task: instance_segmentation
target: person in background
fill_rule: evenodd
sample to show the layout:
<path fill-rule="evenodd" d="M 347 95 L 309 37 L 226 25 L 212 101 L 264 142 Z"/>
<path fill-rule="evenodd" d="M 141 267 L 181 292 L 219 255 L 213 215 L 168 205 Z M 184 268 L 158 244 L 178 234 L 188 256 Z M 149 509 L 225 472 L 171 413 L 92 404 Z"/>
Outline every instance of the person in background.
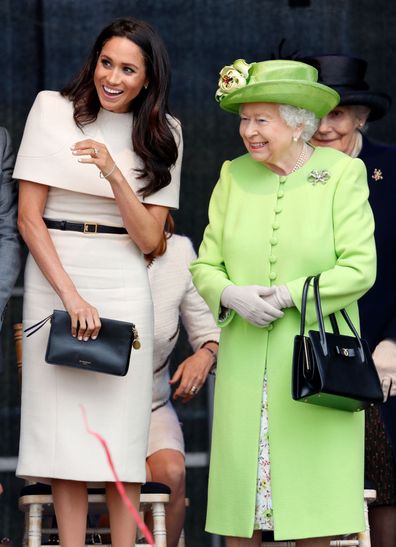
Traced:
<path fill-rule="evenodd" d="M 8 132 L 4 127 L 0 127 L 0 331 L 4 318 L 6 305 L 9 299 L 20 269 L 21 260 L 20 245 L 20 239 L 17 228 L 17 184 L 12 178 L 12 173 L 14 165 L 14 155 L 12 149 L 11 140 Z M 1 341 L 0 343 L 0 370 L 1 368 Z"/>
<path fill-rule="evenodd" d="M 221 108 L 240 116 L 239 131 L 248 153 L 224 164 L 210 201 L 209 222 L 196 260 L 191 267 L 193 281 L 222 328 L 216 377 L 214 418 L 209 478 L 207 531 L 227 536 L 227 547 L 260 547 L 262 530 L 274 530 L 275 540 L 295 540 L 298 547 L 326 547 L 334 536 L 365 529 L 363 506 L 363 449 L 364 413 L 349 413 L 294 401 L 291 394 L 293 338 L 299 332 L 302 291 L 307 276 L 320 274 L 322 304 L 327 328 L 331 328 L 328 315 L 346 307 L 354 322 L 358 320 L 357 299 L 369 289 L 375 278 L 374 223 L 369 205 L 366 173 L 363 163 L 336 150 L 311 147 L 308 142 L 318 127 L 318 121 L 337 105 L 339 97 L 335 91 L 317 82 L 317 69 L 300 62 L 282 60 L 248 63 L 240 59 L 221 70 L 217 95 Z M 311 290 L 306 322 L 316 326 Z"/>
<path fill-rule="evenodd" d="M 183 432 L 171 400 L 171 386 L 176 387 L 172 399 L 181 399 L 184 404 L 196 397 L 203 386 L 210 371 L 215 366 L 218 347 L 219 331 L 206 304 L 193 286 L 189 266 L 196 257 L 190 238 L 173 234 L 173 219 L 169 213 L 168 218 L 166 240 L 166 252 L 158 256 L 158 252 L 146 257 L 150 284 L 154 307 L 154 370 L 152 411 L 149 436 L 147 464 L 148 468 L 148 480 L 164 483 L 171 488 L 170 502 L 166 506 L 167 546 L 176 547 L 184 524 L 185 506 L 185 458 Z M 181 363 L 170 379 L 171 356 L 179 337 L 180 327 L 180 319 L 185 329 L 190 345 L 195 352 Z"/>
<path fill-rule="evenodd" d="M 20 270 L 21 262 L 21 250 L 20 239 L 17 227 L 17 184 L 12 178 L 12 173 L 14 165 L 14 157 L 9 133 L 4 127 L 0 127 L 0 334 L 2 328 L 6 306 Z M 0 373 L 3 367 L 2 338 L 0 335 Z M 3 492 L 3 488 L 0 482 L 0 496 Z"/>
<path fill-rule="evenodd" d="M 114 21 L 100 32 L 84 65 L 75 79 L 60 92 L 44 91 L 39 93 L 30 112 L 13 174 L 20 179 L 19 228 L 30 252 L 25 273 L 24 300 L 24 327 L 31 326 L 58 309 L 67 310 L 71 320 L 71 335 L 79 338 L 81 344 L 98 336 L 101 326 L 100 317 L 133 322 L 139 334 L 142 348 L 133 351 L 128 373 L 122 377 L 46 364 L 45 353 L 49 331 L 48 325 L 23 342 L 23 365 L 21 434 L 17 476 L 51 484 L 60 538 L 61 547 L 85 547 L 88 483 L 105 484 L 113 547 L 135 546 L 136 524 L 118 493 L 113 475 L 100 446 L 85 429 L 80 407 L 84 405 L 92 429 L 100 432 L 107 441 L 119 476 L 134 507 L 139 508 L 140 486 L 146 479 L 146 458 L 152 391 L 153 314 L 151 294 L 144 255 L 156 249 L 161 241 L 168 208 L 178 208 L 182 146 L 181 124 L 170 115 L 168 107 L 170 68 L 167 51 L 159 35 L 149 24 L 128 16 Z"/>
<path fill-rule="evenodd" d="M 358 302 L 362 336 L 368 341 L 383 386 L 385 402 L 381 407 L 369 408 L 366 412 L 366 445 L 365 454 L 366 476 L 375 486 L 378 498 L 369 507 L 372 547 L 394 547 L 396 543 L 396 468 L 395 463 L 396 443 L 396 293 L 394 286 L 396 275 L 396 262 L 394 255 L 396 244 L 395 206 L 396 200 L 396 146 L 374 142 L 365 135 L 366 124 L 380 119 L 390 110 L 391 98 L 385 93 L 371 90 L 365 80 L 367 65 L 365 60 L 342 55 L 319 55 L 302 59 L 319 70 L 319 81 L 335 89 L 341 97 L 339 105 L 322 119 L 318 128 L 310 142 L 317 147 L 332 147 L 364 162 L 367 170 L 370 193 L 369 200 L 375 219 L 375 237 L 377 252 L 377 276 L 375 284 Z M 388 432 L 393 436 L 395 450 L 392 454 Z M 383 417 L 387 418 L 385 431 Z"/>

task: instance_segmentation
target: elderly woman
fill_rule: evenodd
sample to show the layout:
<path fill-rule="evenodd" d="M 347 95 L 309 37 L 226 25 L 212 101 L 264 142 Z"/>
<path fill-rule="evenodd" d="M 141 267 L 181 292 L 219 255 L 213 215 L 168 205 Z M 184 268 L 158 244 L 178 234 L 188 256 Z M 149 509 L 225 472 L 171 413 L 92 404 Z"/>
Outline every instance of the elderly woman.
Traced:
<path fill-rule="evenodd" d="M 260 546 L 262 530 L 274 530 L 275 540 L 296 539 L 298 546 L 328 546 L 331 536 L 364 529 L 363 506 L 363 415 L 300 403 L 291 399 L 291 368 L 293 340 L 299 329 L 302 287 L 308 275 L 321 273 L 321 296 L 325 317 L 345 307 L 357 323 L 358 317 L 356 300 L 370 288 L 375 279 L 375 251 L 372 214 L 369 206 L 366 173 L 362 162 L 335 150 L 311 147 L 307 142 L 317 128 L 317 120 L 332 110 L 339 101 L 338 93 L 317 82 L 317 70 L 301 62 L 280 60 L 248 64 L 240 60 L 221 71 L 220 86 L 217 96 L 222 109 L 240 115 L 240 135 L 249 153 L 224 164 L 210 202 L 209 219 L 197 261 L 191 267 L 194 282 L 222 327 L 217 375 L 209 486 L 207 531 L 227 536 L 227 547 Z M 315 308 L 309 299 L 307 321 L 315 326 Z"/>
<path fill-rule="evenodd" d="M 304 59 L 319 70 L 319 80 L 337 91 L 341 96 L 340 104 L 322 119 L 318 128 L 311 141 L 316 146 L 328 146 L 363 160 L 367 169 L 370 191 L 369 201 L 373 211 L 376 225 L 375 234 L 378 263 L 378 273 L 376 282 L 372 288 L 359 302 L 362 336 L 367 339 L 382 382 L 385 397 L 392 396 L 381 408 L 370 408 L 366 415 L 366 477 L 373 482 L 377 492 L 377 499 L 369 508 L 371 534 L 373 547 L 394 547 L 396 543 L 396 469 L 395 465 L 396 443 L 393 457 L 381 414 L 387 418 L 388 430 L 396 440 L 396 293 L 393 286 L 396 275 L 396 263 L 394 259 L 394 250 L 396 239 L 396 225 L 394 221 L 394 205 L 396 197 L 395 179 L 396 175 L 396 147 L 372 142 L 361 132 L 366 123 L 382 118 L 390 108 L 391 100 L 387 94 L 370 90 L 364 79 L 367 65 L 364 60 L 340 55 L 324 55 Z"/>

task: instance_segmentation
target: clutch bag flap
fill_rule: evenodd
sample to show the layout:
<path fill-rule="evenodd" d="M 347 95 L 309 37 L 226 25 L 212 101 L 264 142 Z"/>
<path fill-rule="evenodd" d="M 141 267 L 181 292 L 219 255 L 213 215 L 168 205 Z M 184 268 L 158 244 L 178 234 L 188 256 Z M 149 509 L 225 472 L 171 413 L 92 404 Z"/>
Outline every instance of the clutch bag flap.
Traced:
<path fill-rule="evenodd" d="M 128 371 L 135 329 L 134 323 L 104 318 L 100 317 L 102 327 L 96 340 L 81 341 L 71 335 L 71 321 L 68 313 L 61 310 L 54 310 L 51 320 L 51 325 L 45 358 L 47 364 L 60 365 L 120 376 L 125 376 Z"/>

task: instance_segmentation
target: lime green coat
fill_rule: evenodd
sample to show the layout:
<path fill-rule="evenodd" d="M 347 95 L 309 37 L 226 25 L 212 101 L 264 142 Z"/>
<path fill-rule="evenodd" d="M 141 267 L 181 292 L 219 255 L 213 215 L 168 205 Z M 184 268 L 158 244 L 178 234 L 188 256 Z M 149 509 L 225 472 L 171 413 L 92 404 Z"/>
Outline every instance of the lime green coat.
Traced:
<path fill-rule="evenodd" d="M 332 149 L 317 148 L 304 167 L 286 177 L 280 177 L 246 155 L 224 163 L 219 181 L 212 194 L 209 211 L 209 223 L 196 261 L 191 266 L 194 283 L 215 316 L 219 317 L 221 293 L 228 284 L 256 285 L 287 284 L 296 307 L 285 310 L 285 315 L 267 328 L 254 327 L 233 312 L 219 324 L 222 328 L 217 373 L 208 498 L 207 531 L 224 535 L 251 537 L 254 525 L 260 418 L 264 371 L 267 367 L 269 433 L 275 539 L 294 539 L 347 533 L 364 529 L 363 508 L 363 436 L 364 414 L 328 409 L 293 401 L 291 397 L 291 367 L 293 338 L 299 331 L 301 292 L 306 275 L 321 273 L 321 296 L 325 316 L 346 306 L 356 326 L 358 321 L 356 300 L 366 292 L 374 282 L 376 269 L 373 218 L 368 202 L 367 176 L 363 163 Z M 313 169 L 329 171 L 329 180 L 314 184 L 307 179 Z M 310 300 L 307 313 L 309 323 L 315 323 L 314 307 Z"/>

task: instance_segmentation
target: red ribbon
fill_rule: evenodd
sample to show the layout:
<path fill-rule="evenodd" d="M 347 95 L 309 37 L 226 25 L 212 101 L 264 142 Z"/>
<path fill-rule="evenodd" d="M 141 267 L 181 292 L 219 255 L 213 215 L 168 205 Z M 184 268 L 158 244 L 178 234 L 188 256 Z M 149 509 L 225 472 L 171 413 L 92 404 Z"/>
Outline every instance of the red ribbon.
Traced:
<path fill-rule="evenodd" d="M 90 428 L 85 408 L 83 405 L 80 405 L 85 425 L 87 432 L 98 439 L 105 451 L 108 463 L 115 480 L 115 483 L 120 496 L 128 510 L 133 517 L 137 525 L 143 534 L 146 540 L 150 545 L 151 547 L 155 547 L 155 543 L 152 534 L 144 522 L 141 518 L 139 513 L 133 505 L 127 495 L 123 484 L 119 478 L 106 440 L 101 435 Z"/>

